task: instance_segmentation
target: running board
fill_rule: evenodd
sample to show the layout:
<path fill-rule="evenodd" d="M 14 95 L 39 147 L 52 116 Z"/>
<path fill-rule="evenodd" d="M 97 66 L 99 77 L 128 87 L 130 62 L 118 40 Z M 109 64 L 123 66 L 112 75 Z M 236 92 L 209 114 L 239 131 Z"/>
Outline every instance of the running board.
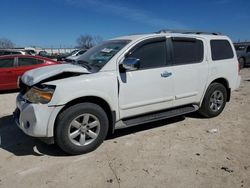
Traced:
<path fill-rule="evenodd" d="M 148 114 L 125 119 L 117 122 L 115 128 L 116 129 L 120 129 L 129 127 L 137 125 L 151 122 L 169 118 L 185 114 L 193 112 L 199 109 L 197 105 L 187 105 L 189 106 L 184 106 L 176 108 L 174 108 L 158 112 Z"/>

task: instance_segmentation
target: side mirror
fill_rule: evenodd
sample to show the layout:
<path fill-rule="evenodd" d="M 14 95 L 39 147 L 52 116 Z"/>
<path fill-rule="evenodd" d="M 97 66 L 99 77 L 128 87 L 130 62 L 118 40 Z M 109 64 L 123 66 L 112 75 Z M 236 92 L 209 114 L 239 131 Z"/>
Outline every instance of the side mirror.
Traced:
<path fill-rule="evenodd" d="M 132 58 L 125 58 L 122 63 L 122 67 L 127 70 L 133 71 L 139 69 L 140 65 L 140 59 Z"/>

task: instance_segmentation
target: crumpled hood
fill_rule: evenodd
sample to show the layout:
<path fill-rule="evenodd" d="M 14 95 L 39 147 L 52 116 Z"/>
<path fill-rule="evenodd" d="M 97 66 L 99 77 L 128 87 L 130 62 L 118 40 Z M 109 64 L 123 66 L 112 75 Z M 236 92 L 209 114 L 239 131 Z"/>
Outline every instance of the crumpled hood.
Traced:
<path fill-rule="evenodd" d="M 57 65 L 52 65 L 34 69 L 26 72 L 25 73 L 21 78 L 22 82 L 29 86 L 31 86 L 40 82 L 44 80 L 55 76 L 64 73 L 76 73 L 89 74 L 90 72 L 85 68 L 77 65 L 67 64 L 59 64 Z"/>

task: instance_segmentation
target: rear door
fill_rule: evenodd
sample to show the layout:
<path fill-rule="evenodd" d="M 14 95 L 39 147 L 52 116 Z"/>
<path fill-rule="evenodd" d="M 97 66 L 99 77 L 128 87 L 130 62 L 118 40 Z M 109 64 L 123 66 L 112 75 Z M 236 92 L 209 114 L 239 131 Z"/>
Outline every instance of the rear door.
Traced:
<path fill-rule="evenodd" d="M 37 59 L 30 57 L 18 57 L 17 64 L 16 72 L 15 73 L 16 79 L 18 79 L 18 77 L 22 76 L 26 71 L 36 68 L 40 67 L 44 62 L 45 61 Z"/>
<path fill-rule="evenodd" d="M 14 57 L 7 57 L 5 58 L 0 58 L 0 90 L 4 90 L 15 89 L 16 87 L 15 71 L 14 62 Z"/>
<path fill-rule="evenodd" d="M 199 102 L 204 92 L 206 86 L 208 74 L 208 65 L 207 61 L 205 57 L 206 51 L 204 50 L 206 45 L 206 41 L 202 39 L 195 38 L 189 37 L 174 37 L 170 39 L 170 44 L 172 47 L 172 71 L 174 82 L 174 94 L 175 98 L 174 102 L 174 106 L 178 106 L 186 104 L 197 103 Z"/>

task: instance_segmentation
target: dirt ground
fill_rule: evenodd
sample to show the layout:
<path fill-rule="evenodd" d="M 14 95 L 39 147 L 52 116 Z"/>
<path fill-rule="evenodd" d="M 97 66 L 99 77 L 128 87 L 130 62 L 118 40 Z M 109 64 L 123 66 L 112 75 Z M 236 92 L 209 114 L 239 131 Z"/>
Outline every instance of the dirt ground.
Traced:
<path fill-rule="evenodd" d="M 110 188 L 115 187 L 128 188 L 139 187 L 143 188 L 160 187 L 176 188 L 185 187 L 227 188 L 250 187 L 250 68 L 241 71 L 242 81 L 240 89 L 232 94 L 231 102 L 227 104 L 225 110 L 220 116 L 210 119 L 203 119 L 193 114 L 166 120 L 155 123 L 146 124 L 118 131 L 104 142 L 97 150 L 88 154 L 77 156 L 67 156 L 58 148 L 54 145 L 47 145 L 36 139 L 24 135 L 15 125 L 11 115 L 15 107 L 15 99 L 16 93 L 0 95 L 0 134 L 1 138 L 0 151 L 0 187 L 16 187 L 20 188 L 35 187 L 93 187 Z M 214 133 L 206 132 L 212 129 L 218 129 Z"/>

